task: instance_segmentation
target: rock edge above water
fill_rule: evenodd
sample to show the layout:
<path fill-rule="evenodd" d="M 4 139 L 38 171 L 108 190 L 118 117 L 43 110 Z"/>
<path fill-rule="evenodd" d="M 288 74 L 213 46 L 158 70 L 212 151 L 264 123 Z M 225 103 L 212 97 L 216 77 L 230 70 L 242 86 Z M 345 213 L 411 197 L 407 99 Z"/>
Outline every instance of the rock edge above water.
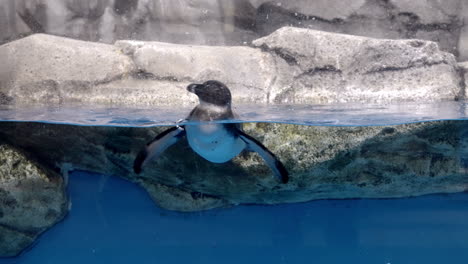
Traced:
<path fill-rule="evenodd" d="M 34 35 L 0 46 L 0 56 L 4 61 L 0 67 L 0 103 L 60 103 L 79 102 L 109 104 L 165 106 L 195 104 L 196 98 L 184 89 L 190 83 L 215 79 L 225 82 L 232 90 L 234 104 L 245 103 L 304 103 L 373 102 L 432 101 L 463 99 L 466 95 L 459 68 L 452 54 L 440 51 L 436 43 L 422 40 L 390 40 L 361 37 L 298 28 L 284 27 L 268 36 L 255 40 L 251 47 L 203 46 L 181 45 L 157 42 L 119 41 L 114 45 L 87 42 L 41 34 Z"/>

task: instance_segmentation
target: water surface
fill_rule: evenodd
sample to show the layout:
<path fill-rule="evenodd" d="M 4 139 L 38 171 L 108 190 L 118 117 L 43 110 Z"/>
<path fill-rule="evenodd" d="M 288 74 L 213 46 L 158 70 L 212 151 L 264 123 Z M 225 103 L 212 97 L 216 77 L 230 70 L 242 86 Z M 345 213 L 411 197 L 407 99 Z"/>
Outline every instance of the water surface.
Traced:
<path fill-rule="evenodd" d="M 447 101 L 445 102 L 423 103 L 373 104 L 338 104 L 316 105 L 236 105 L 232 108 L 239 116 L 237 120 L 232 120 L 229 122 L 269 122 L 324 126 L 360 126 L 393 125 L 418 122 L 442 120 L 468 120 L 468 102 L 462 101 Z M 25 105 L 15 106 L 0 106 L 0 121 L 29 121 L 62 124 L 98 126 L 147 127 L 166 125 L 173 125 L 178 121 L 185 118 L 193 107 L 108 107 L 88 104 L 76 105 L 67 104 L 58 106 Z"/>

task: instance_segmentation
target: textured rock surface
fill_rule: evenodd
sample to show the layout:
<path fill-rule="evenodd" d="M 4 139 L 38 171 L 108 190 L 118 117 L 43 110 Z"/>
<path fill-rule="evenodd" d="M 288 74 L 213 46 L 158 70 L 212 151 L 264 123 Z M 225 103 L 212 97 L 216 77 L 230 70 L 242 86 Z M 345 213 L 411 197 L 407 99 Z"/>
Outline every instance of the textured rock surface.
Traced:
<path fill-rule="evenodd" d="M 291 181 L 285 185 L 279 183 L 259 157 L 252 153 L 240 156 L 225 164 L 216 164 L 208 162 L 191 151 L 185 140 L 168 149 L 161 158 L 147 167 L 142 175 L 136 176 L 132 171 L 133 160 L 140 149 L 164 128 L 150 128 L 76 127 L 72 126 L 18 123 L 0 123 L 0 135 L 13 144 L 24 147 L 35 153 L 49 166 L 59 166 L 64 163 L 71 164 L 73 168 L 120 176 L 139 183 L 146 188 L 156 202 L 164 208 L 187 211 L 207 209 L 245 203 L 268 204 L 307 201 L 315 199 L 372 197 L 381 198 L 412 196 L 433 193 L 461 192 L 468 189 L 468 127 L 466 121 L 445 121 L 382 127 L 320 127 L 258 123 L 245 125 L 245 131 L 260 140 L 282 160 L 290 173 Z"/>
<path fill-rule="evenodd" d="M 0 32 L 0 43 L 15 39 L 30 33 L 46 33 L 87 40 L 111 43 L 119 39 L 130 39 L 158 41 L 186 44 L 211 45 L 234 45 L 245 44 L 256 38 L 264 36 L 284 26 L 308 27 L 319 30 L 380 38 L 420 38 L 438 42 L 442 49 L 459 55 L 462 60 L 468 59 L 467 46 L 466 6 L 468 2 L 464 0 L 351 0 L 347 1 L 331 0 L 221 0 L 217 1 L 203 0 L 183 0 L 179 1 L 165 0 L 152 1 L 146 0 L 5 0 L 0 2 L 0 25 L 5 25 Z"/>
<path fill-rule="evenodd" d="M 40 34 L 29 37 L 0 46 L 0 57 L 4 58 L 4 64 L 0 65 L 0 102 L 30 102 L 53 103 L 84 102 L 114 104 L 163 105 L 191 105 L 197 98 L 185 91 L 189 82 L 203 82 L 209 79 L 217 79 L 225 83 L 231 88 L 234 103 L 311 103 L 356 102 L 429 101 L 457 99 L 461 93 L 460 78 L 453 54 L 439 51 L 437 43 L 419 40 L 384 40 L 352 36 L 305 29 L 285 27 L 266 37 L 254 41 L 254 47 L 192 46 L 153 42 L 118 41 L 116 46 L 79 41 Z"/>
<path fill-rule="evenodd" d="M 16 255 L 33 243 L 36 238 L 43 232 L 62 219 L 68 211 L 68 199 L 65 193 L 65 185 L 61 176 L 44 168 L 26 157 L 26 156 L 17 150 L 5 144 L 0 144 L 0 256 L 4 257 Z"/>
<path fill-rule="evenodd" d="M 357 102 L 422 100 L 427 101 L 453 99 L 460 95 L 459 76 L 456 70 L 456 63 L 452 54 L 439 51 L 437 43 L 418 40 L 384 40 L 359 37 L 290 27 L 286 27 L 276 31 L 269 36 L 253 41 L 254 45 L 272 53 L 284 60 L 278 63 L 277 79 L 270 93 L 270 101 L 281 103 L 285 102 L 294 103 L 319 103 L 353 101 Z"/>
<path fill-rule="evenodd" d="M 461 29 L 460 36 L 458 42 L 458 56 L 460 61 L 468 61 L 468 25 L 466 25 L 466 21 L 468 21 L 468 1 L 462 1 L 462 5 L 460 9 L 460 13 L 462 14 L 461 18 L 465 23 L 465 24 Z"/>
<path fill-rule="evenodd" d="M 317 1 L 297 0 L 277 0 L 273 1 L 263 0 L 252 0 L 257 7 L 257 32 L 261 35 L 266 35 L 284 26 L 304 27 L 333 32 L 378 38 L 402 39 L 415 38 L 437 41 L 443 50 L 458 54 L 457 43 L 460 37 L 460 30 L 466 27 L 463 22 L 464 14 L 461 7 L 465 0 L 451 0 L 447 1 L 431 0 L 391 0 L 387 1 L 379 0 L 328 1 L 322 0 Z"/>
<path fill-rule="evenodd" d="M 185 83 L 196 82 L 201 82 L 212 79 L 220 80 L 227 84 L 231 89 L 236 102 L 264 103 L 268 101 L 269 86 L 275 77 L 273 58 L 267 53 L 248 47 L 232 47 L 179 45 L 156 42 L 148 42 L 120 41 L 115 44 L 122 48 L 126 54 L 132 57 L 138 70 L 153 79 L 160 80 L 172 80 Z M 159 92 L 166 95 L 172 94 L 175 92 L 168 90 Z M 187 95 L 184 87 L 180 94 Z M 180 99 L 187 100 L 177 95 Z"/>
<path fill-rule="evenodd" d="M 468 62 L 463 62 L 465 63 L 461 63 L 457 64 L 459 65 L 462 76 L 463 81 L 462 84 L 465 96 L 465 98 L 468 98 Z"/>
<path fill-rule="evenodd" d="M 5 98 L 13 98 L 17 102 L 27 102 L 58 103 L 76 100 L 78 98 L 83 101 L 92 101 L 107 96 L 101 91 L 96 91 L 94 86 L 111 82 L 131 72 L 134 68 L 133 62 L 117 48 L 111 45 L 80 41 L 43 34 L 37 34 L 0 46 L 0 56 L 4 65 L 9 67 L 0 67 L 0 90 Z"/>

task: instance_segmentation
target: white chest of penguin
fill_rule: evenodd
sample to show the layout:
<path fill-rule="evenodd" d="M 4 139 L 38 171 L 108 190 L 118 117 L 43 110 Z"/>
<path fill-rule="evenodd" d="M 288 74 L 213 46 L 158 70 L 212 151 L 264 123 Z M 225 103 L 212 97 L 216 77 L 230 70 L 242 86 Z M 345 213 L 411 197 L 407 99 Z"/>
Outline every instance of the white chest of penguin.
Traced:
<path fill-rule="evenodd" d="M 202 125 L 187 125 L 185 126 L 188 143 L 195 152 L 210 162 L 219 163 L 227 162 L 239 154 L 246 146 L 243 140 L 226 129 L 225 124 L 204 124 Z"/>

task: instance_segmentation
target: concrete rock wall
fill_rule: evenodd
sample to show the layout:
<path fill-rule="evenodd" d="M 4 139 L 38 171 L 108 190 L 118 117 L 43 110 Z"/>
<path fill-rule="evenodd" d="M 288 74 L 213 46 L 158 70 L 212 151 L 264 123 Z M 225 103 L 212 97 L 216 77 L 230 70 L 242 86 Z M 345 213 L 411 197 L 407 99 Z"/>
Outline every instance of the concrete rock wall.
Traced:
<path fill-rule="evenodd" d="M 284 26 L 304 27 L 333 32 L 380 38 L 402 39 L 415 38 L 435 41 L 439 43 L 441 49 L 456 54 L 460 60 L 468 60 L 468 30 L 466 25 L 468 0 L 353 0 L 349 1 L 327 0 L 223 0 L 219 1 L 199 0 L 193 1 L 147 0 L 5 0 L 0 3 L 0 22 L 0 43 L 12 40 L 31 32 L 52 34 L 87 40 L 111 43 L 120 39 L 129 39 L 203 45 L 236 45 L 248 43 L 252 40 L 269 34 Z"/>
<path fill-rule="evenodd" d="M 463 76 L 452 54 L 440 51 L 436 43 L 422 40 L 384 40 L 290 27 L 284 27 L 265 37 L 255 40 L 252 47 L 236 46 L 202 46 L 173 44 L 157 42 L 119 41 L 114 45 L 80 41 L 43 34 L 37 34 L 0 46 L 0 55 L 4 63 L 0 65 L 0 103 L 56 103 L 81 102 L 111 104 L 167 106 L 182 105 L 193 105 L 197 98 L 185 90 L 189 83 L 216 79 L 226 83 L 232 92 L 234 104 L 245 103 L 309 103 L 368 102 L 436 101 L 461 99 L 465 98 Z"/>

